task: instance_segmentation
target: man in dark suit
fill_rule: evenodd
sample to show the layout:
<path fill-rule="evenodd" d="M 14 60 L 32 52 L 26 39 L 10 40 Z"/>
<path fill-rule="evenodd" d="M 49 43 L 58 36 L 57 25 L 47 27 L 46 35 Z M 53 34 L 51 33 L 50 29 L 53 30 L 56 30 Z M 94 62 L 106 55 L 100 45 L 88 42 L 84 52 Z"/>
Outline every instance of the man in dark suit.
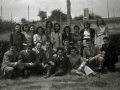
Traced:
<path fill-rule="evenodd" d="M 70 48 L 70 43 L 69 39 L 66 38 L 64 41 L 64 45 L 63 48 L 64 52 L 63 50 L 64 54 L 69 55 L 70 54 L 71 46 Z"/>
<path fill-rule="evenodd" d="M 57 56 L 53 59 L 55 60 L 50 61 L 50 63 L 52 66 L 52 67 L 47 69 L 47 77 L 48 77 L 52 74 L 55 76 L 60 76 L 64 75 L 69 72 L 70 72 L 71 69 L 71 65 L 69 59 L 66 55 L 63 54 L 63 48 L 59 47 L 58 49 L 57 47 Z"/>
<path fill-rule="evenodd" d="M 114 69 L 114 65 L 117 61 L 118 63 L 118 56 L 116 52 L 116 46 L 110 43 L 109 38 L 110 37 L 105 37 L 103 38 L 104 44 L 103 43 L 102 48 L 100 49 L 104 55 L 105 60 L 103 68 L 105 68 L 107 66 L 110 71 L 113 71 Z"/>

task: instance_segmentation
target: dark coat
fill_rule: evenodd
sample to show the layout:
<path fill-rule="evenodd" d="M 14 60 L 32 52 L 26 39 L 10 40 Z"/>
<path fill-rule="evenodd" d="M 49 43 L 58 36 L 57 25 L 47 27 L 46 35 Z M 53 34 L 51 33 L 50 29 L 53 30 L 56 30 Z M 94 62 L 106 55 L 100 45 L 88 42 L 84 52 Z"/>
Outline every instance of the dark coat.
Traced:
<path fill-rule="evenodd" d="M 62 33 L 62 43 L 64 46 L 64 41 L 65 39 L 69 39 L 71 43 L 72 38 L 72 34 L 70 32 L 68 36 L 66 33 Z"/>
<path fill-rule="evenodd" d="M 18 36 L 16 33 L 12 33 L 10 36 L 10 43 L 12 43 L 16 44 L 18 51 L 21 51 L 23 48 L 23 43 L 25 42 L 25 38 L 24 34 L 20 33 Z"/>
<path fill-rule="evenodd" d="M 90 31 L 90 36 L 93 40 L 95 36 L 95 30 L 91 28 L 89 29 Z M 84 33 L 85 29 L 82 29 L 80 32 L 80 34 L 82 35 L 82 39 L 84 37 Z"/>

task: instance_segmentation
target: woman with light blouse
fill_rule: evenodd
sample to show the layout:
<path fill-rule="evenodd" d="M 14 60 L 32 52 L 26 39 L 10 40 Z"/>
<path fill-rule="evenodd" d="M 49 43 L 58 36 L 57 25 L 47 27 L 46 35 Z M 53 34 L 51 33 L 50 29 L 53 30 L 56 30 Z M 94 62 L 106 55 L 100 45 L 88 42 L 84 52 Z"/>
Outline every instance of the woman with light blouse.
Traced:
<path fill-rule="evenodd" d="M 34 33 L 33 40 L 35 46 L 37 42 L 41 42 L 44 46 L 45 39 L 46 41 L 46 36 L 44 32 L 44 30 L 40 25 L 38 28 L 37 26 L 36 33 L 35 35 Z"/>
<path fill-rule="evenodd" d="M 95 45 L 99 47 L 100 49 L 103 43 L 104 45 L 103 39 L 105 36 L 109 36 L 109 31 L 107 26 L 102 18 L 98 18 L 100 19 L 97 19 L 96 25 L 97 23 L 97 28 L 95 30 Z"/>

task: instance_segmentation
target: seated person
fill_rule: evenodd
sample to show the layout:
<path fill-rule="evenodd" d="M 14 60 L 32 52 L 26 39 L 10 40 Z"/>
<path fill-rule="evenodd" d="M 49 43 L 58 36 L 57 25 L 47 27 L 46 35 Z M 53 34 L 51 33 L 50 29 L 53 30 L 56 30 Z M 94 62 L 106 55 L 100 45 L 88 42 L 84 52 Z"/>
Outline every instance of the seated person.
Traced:
<path fill-rule="evenodd" d="M 45 47 L 44 47 L 46 58 L 51 58 L 55 53 L 55 52 L 51 46 L 51 42 L 49 41 L 45 41 Z"/>
<path fill-rule="evenodd" d="M 87 60 L 84 58 L 80 56 L 82 55 L 77 54 L 77 49 L 74 47 L 71 48 L 71 53 L 72 54 L 68 55 L 72 68 L 71 73 L 75 73 L 79 75 L 82 74 L 80 75 L 84 75 L 87 74 L 85 75 L 90 75 L 91 74 L 95 75 L 94 71 L 87 66 L 86 65 Z M 85 73 L 85 74 L 84 74 L 84 73 Z"/>
<path fill-rule="evenodd" d="M 70 43 L 69 39 L 64 39 L 64 44 L 63 48 L 64 50 L 64 54 L 69 55 L 70 53 Z"/>
<path fill-rule="evenodd" d="M 90 68 L 95 69 L 93 68 L 98 67 L 98 71 L 101 72 L 102 72 L 102 68 L 105 60 L 104 59 L 102 56 L 102 55 L 98 47 L 93 46 L 93 42 L 92 39 L 87 39 L 86 42 L 86 46 L 83 51 L 83 57 L 87 59 L 88 59 L 88 63 L 87 64 Z"/>
<path fill-rule="evenodd" d="M 6 52 L 5 53 L 3 59 L 1 70 L 3 78 L 12 78 L 13 74 L 14 73 L 18 73 L 16 71 L 20 70 L 21 69 L 16 66 L 19 64 L 18 58 L 19 54 L 16 50 L 17 50 L 16 47 L 16 45 L 15 44 L 11 44 L 10 47 L 10 49 Z"/>
<path fill-rule="evenodd" d="M 50 76 L 52 74 L 55 76 L 60 76 L 64 75 L 69 72 L 70 72 L 70 68 L 71 70 L 70 66 L 71 67 L 69 59 L 66 55 L 63 54 L 63 48 L 59 47 L 58 49 L 57 47 L 57 56 L 55 58 L 54 57 L 52 61 L 50 61 L 50 62 L 52 66 L 51 68 L 47 68 L 47 74 L 46 78 Z"/>
<path fill-rule="evenodd" d="M 104 55 L 104 58 L 105 60 L 103 68 L 105 68 L 107 66 L 109 70 L 113 71 L 114 69 L 114 65 L 117 61 L 118 63 L 118 56 L 116 52 L 116 46 L 110 43 L 109 38 L 110 37 L 105 37 L 103 38 L 104 44 L 103 43 L 102 48 L 100 49 Z"/>
<path fill-rule="evenodd" d="M 38 68 L 39 62 L 38 57 L 36 53 L 33 51 L 32 50 L 32 45 L 27 45 L 25 50 L 22 50 L 19 54 L 19 60 L 21 60 L 21 65 L 23 65 L 24 66 L 22 74 L 23 74 L 23 77 L 30 76 L 28 75 L 33 74 L 37 72 L 39 67 Z M 27 75 L 26 75 L 24 71 L 27 71 Z"/>
<path fill-rule="evenodd" d="M 37 42 L 36 45 L 32 50 L 35 52 L 36 52 L 37 56 L 38 54 L 39 66 L 39 74 L 43 74 L 45 70 L 44 69 L 44 64 L 46 60 L 46 57 L 45 52 L 42 47 L 42 43 L 41 42 Z"/>
<path fill-rule="evenodd" d="M 83 56 L 83 49 L 86 47 L 84 46 L 83 45 L 82 39 L 79 39 L 77 42 L 77 44 L 75 46 L 77 50 L 77 53 L 82 56 Z"/>

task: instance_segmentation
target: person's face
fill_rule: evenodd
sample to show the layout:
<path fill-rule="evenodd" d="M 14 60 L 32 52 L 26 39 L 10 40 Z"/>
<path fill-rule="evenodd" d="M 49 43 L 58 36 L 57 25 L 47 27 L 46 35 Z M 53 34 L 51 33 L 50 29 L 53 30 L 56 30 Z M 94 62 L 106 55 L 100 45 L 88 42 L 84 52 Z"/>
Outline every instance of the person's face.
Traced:
<path fill-rule="evenodd" d="M 102 19 L 98 19 L 98 24 L 101 25 L 102 25 Z"/>
<path fill-rule="evenodd" d="M 39 28 L 38 31 L 39 34 L 42 34 L 43 32 L 42 28 Z"/>
<path fill-rule="evenodd" d="M 33 26 L 31 26 L 30 29 L 31 32 L 34 32 L 35 31 L 35 27 Z"/>
<path fill-rule="evenodd" d="M 16 25 L 15 27 L 15 31 L 18 32 L 20 32 L 21 28 L 20 30 L 20 25 Z"/>
<path fill-rule="evenodd" d="M 77 27 L 75 27 L 74 31 L 75 33 L 79 33 L 79 28 Z"/>
<path fill-rule="evenodd" d="M 75 49 L 71 49 L 71 55 L 76 55 L 76 50 Z"/>
<path fill-rule="evenodd" d="M 86 45 L 91 48 L 93 45 L 91 41 L 87 41 L 89 42 L 86 42 Z"/>
<path fill-rule="evenodd" d="M 109 44 L 109 40 L 107 39 L 102 40 L 104 41 L 104 44 Z"/>
<path fill-rule="evenodd" d="M 27 32 L 29 31 L 29 27 L 28 26 L 24 26 L 24 31 Z"/>
<path fill-rule="evenodd" d="M 89 25 L 87 24 L 85 24 L 85 29 L 88 29 L 89 27 Z"/>
<path fill-rule="evenodd" d="M 69 28 L 66 28 L 65 31 L 67 33 L 69 33 L 70 29 L 69 31 Z"/>
<path fill-rule="evenodd" d="M 41 45 L 42 47 L 41 43 L 37 43 L 36 47 L 39 52 L 41 49 Z"/>
<path fill-rule="evenodd" d="M 79 46 L 82 46 L 82 41 L 77 41 L 77 45 Z"/>
<path fill-rule="evenodd" d="M 51 29 L 51 23 L 48 23 L 47 26 L 48 29 Z"/>
<path fill-rule="evenodd" d="M 50 47 L 50 43 L 48 42 L 46 42 L 46 48 L 49 48 Z"/>
<path fill-rule="evenodd" d="M 10 49 L 10 51 L 15 52 L 16 51 L 16 47 L 15 46 L 11 46 Z"/>
<path fill-rule="evenodd" d="M 63 55 L 63 51 L 62 50 L 58 50 L 57 54 L 58 52 L 58 56 L 62 56 Z"/>
<path fill-rule="evenodd" d="M 55 31 L 58 32 L 60 27 L 59 26 L 57 23 L 55 26 Z"/>
<path fill-rule="evenodd" d="M 65 46 L 69 46 L 69 41 L 67 39 L 64 43 Z"/>
<path fill-rule="evenodd" d="M 26 47 L 27 52 L 30 53 L 32 51 L 32 47 Z"/>

